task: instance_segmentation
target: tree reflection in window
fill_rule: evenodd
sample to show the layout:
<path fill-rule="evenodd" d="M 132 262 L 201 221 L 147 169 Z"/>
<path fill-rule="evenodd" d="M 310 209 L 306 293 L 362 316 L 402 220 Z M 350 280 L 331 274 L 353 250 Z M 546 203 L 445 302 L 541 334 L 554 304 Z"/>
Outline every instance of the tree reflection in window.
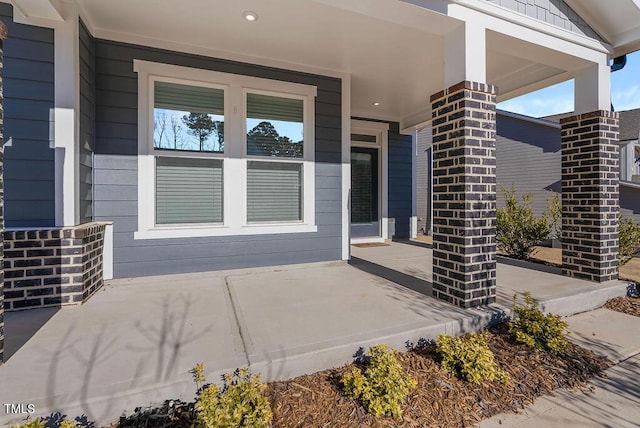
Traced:
<path fill-rule="evenodd" d="M 295 142 L 286 136 L 280 136 L 274 125 L 268 121 L 262 121 L 247 133 L 248 154 L 255 155 L 275 157 L 292 157 L 297 158 L 302 157 L 303 153 L 302 151 L 303 147 L 302 141 Z"/>

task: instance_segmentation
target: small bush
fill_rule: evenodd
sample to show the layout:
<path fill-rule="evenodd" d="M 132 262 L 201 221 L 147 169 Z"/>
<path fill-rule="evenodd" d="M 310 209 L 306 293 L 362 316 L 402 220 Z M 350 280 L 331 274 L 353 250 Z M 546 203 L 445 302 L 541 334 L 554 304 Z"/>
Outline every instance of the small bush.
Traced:
<path fill-rule="evenodd" d="M 48 419 L 37 418 L 33 419 L 30 419 L 25 422 L 21 424 L 13 425 L 12 428 L 46 428 L 47 426 L 51 426 L 51 422 L 47 423 Z M 58 424 L 56 421 L 55 425 L 59 426 L 59 428 L 75 428 L 78 426 L 74 420 L 62 419 Z"/>
<path fill-rule="evenodd" d="M 268 399 L 264 396 L 266 384 L 259 382 L 259 375 L 252 375 L 246 367 L 224 375 L 224 385 L 222 390 L 215 384 L 205 386 L 199 390 L 196 406 L 197 428 L 240 427 L 269 427 L 273 416 Z M 198 381 L 204 381 L 201 366 L 196 366 L 193 371 L 194 379 L 198 377 Z"/>
<path fill-rule="evenodd" d="M 549 237 L 550 231 L 550 225 L 547 217 L 536 218 L 529 204 L 532 198 L 530 194 L 523 195 L 522 199 L 522 203 L 519 203 L 515 195 L 515 191 L 513 187 L 509 190 L 501 188 L 505 201 L 505 207 L 501 208 L 496 211 L 497 228 L 497 248 L 509 256 L 518 259 L 528 259 L 532 255 L 535 246 Z"/>
<path fill-rule="evenodd" d="M 349 398 L 360 401 L 367 411 L 376 417 L 387 415 L 398 417 L 402 416 L 401 406 L 409 392 L 417 386 L 417 381 L 406 374 L 397 359 L 395 350 L 391 350 L 385 345 L 375 345 L 369 349 L 370 359 L 364 372 L 357 367 L 342 377 L 345 392 Z"/>
<path fill-rule="evenodd" d="M 12 425 L 12 427 L 10 428 L 44 428 L 46 427 L 46 423 L 43 419 L 39 418 L 34 418 L 36 419 L 30 419 L 21 424 Z"/>
<path fill-rule="evenodd" d="M 516 341 L 537 350 L 543 350 L 558 355 L 564 354 L 568 347 L 567 334 L 566 328 L 568 324 L 561 320 L 560 316 L 552 314 L 545 314 L 541 311 L 529 292 L 524 292 L 524 306 L 516 306 L 516 295 L 514 295 L 514 303 L 513 310 L 516 317 L 509 325 L 509 332 Z"/>
<path fill-rule="evenodd" d="M 552 198 L 547 200 L 547 207 L 548 217 L 550 232 L 549 238 L 553 239 L 562 240 L 562 208 L 561 201 L 560 197 L 558 193 L 553 193 Z"/>
<path fill-rule="evenodd" d="M 619 216 L 619 263 L 621 267 L 633 258 L 634 254 L 640 250 L 640 224 L 635 224 L 631 218 Z"/>
<path fill-rule="evenodd" d="M 456 337 L 445 335 L 440 335 L 436 344 L 436 350 L 441 362 L 443 368 L 460 378 L 469 382 L 478 384 L 487 380 L 491 381 L 496 380 L 506 384 L 509 380 L 509 374 L 500 369 L 494 359 L 494 355 L 488 345 L 485 334 L 476 334 L 465 337 Z"/>

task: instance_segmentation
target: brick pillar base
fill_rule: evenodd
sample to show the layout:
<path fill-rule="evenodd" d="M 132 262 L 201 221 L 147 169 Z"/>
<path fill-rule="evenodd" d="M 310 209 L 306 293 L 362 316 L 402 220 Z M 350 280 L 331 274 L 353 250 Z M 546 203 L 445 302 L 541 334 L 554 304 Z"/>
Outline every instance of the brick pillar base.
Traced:
<path fill-rule="evenodd" d="M 561 119 L 562 135 L 562 219 L 563 275 L 599 282 L 604 282 L 618 278 L 619 153 L 618 142 L 618 113 L 606 111 L 597 111 Z"/>
<path fill-rule="evenodd" d="M 496 230 L 495 115 L 496 90 L 494 86 L 464 81 L 432 96 L 433 128 L 433 296 L 464 308 L 473 307 L 493 303 L 496 299 Z"/>

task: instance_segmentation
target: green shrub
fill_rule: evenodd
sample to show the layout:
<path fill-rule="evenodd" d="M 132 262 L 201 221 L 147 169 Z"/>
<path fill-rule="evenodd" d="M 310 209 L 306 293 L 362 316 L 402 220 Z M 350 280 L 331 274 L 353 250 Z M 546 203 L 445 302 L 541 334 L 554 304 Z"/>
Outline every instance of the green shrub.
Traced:
<path fill-rule="evenodd" d="M 409 392 L 417 386 L 417 381 L 405 373 L 397 359 L 395 350 L 391 350 L 385 345 L 375 345 L 369 349 L 370 358 L 364 373 L 359 368 L 355 368 L 350 372 L 341 377 L 345 392 L 349 398 L 360 401 L 367 411 L 376 417 L 387 415 L 398 417 L 402 416 L 401 406 Z"/>
<path fill-rule="evenodd" d="M 273 416 L 268 399 L 264 396 L 266 384 L 259 382 L 259 375 L 252 375 L 247 367 L 224 375 L 224 385 L 222 390 L 216 385 L 209 385 L 200 389 L 196 403 L 196 424 L 197 428 L 240 427 L 269 427 Z M 197 381 L 204 381 L 202 374 L 202 366 L 196 366 L 192 372 Z"/>
<path fill-rule="evenodd" d="M 547 207 L 548 217 L 550 232 L 549 238 L 553 239 L 562 240 L 562 208 L 560 196 L 558 193 L 553 193 L 552 198 L 547 200 Z"/>
<path fill-rule="evenodd" d="M 549 221 L 546 215 L 536 219 L 530 206 L 530 202 L 532 198 L 531 194 L 522 195 L 522 203 L 518 203 L 513 186 L 509 191 L 503 187 L 501 188 L 505 201 L 505 207 L 501 208 L 496 211 L 497 223 L 497 248 L 505 253 L 509 256 L 518 259 L 527 259 L 532 255 L 535 246 L 549 237 L 550 231 L 550 226 Z"/>
<path fill-rule="evenodd" d="M 553 354 L 560 355 L 564 353 L 567 349 L 568 345 L 566 328 L 568 324 L 561 320 L 560 316 L 552 314 L 545 314 L 541 311 L 529 292 L 524 292 L 524 306 L 516 306 L 516 295 L 514 295 L 514 303 L 513 310 L 516 317 L 509 325 L 509 331 L 512 336 L 517 342 L 525 344 L 534 349 L 547 351 Z"/>
<path fill-rule="evenodd" d="M 488 345 L 485 334 L 476 334 L 464 337 L 456 337 L 445 335 L 440 335 L 436 344 L 436 351 L 441 361 L 442 367 L 453 374 L 462 379 L 472 383 L 481 383 L 487 380 L 497 380 L 506 384 L 509 380 L 509 374 L 500 369 L 494 359 L 494 355 Z"/>
<path fill-rule="evenodd" d="M 34 418 L 36 419 L 30 419 L 21 424 L 12 425 L 12 427 L 10 428 L 44 428 L 46 427 L 46 423 L 43 419 L 39 418 Z"/>
<path fill-rule="evenodd" d="M 619 216 L 619 263 L 621 267 L 633 258 L 634 254 L 640 250 L 640 224 L 635 224 L 631 218 Z"/>

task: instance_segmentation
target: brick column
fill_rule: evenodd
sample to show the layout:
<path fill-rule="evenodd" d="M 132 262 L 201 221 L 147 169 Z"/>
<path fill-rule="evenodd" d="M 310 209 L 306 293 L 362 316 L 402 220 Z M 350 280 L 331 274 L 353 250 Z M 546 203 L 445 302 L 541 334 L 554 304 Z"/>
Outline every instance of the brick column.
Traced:
<path fill-rule="evenodd" d="M 496 299 L 496 231 L 495 116 L 496 87 L 489 85 L 465 81 L 431 96 L 433 119 L 433 296 L 464 308 L 494 303 Z"/>
<path fill-rule="evenodd" d="M 3 257 L 3 241 L 4 218 L 3 214 L 4 210 L 3 169 L 3 144 L 4 140 L 3 131 L 3 103 L 2 80 L 3 58 L 3 41 L 7 36 L 7 28 L 4 23 L 0 22 L 0 366 L 4 360 L 4 280 Z"/>
<path fill-rule="evenodd" d="M 618 139 L 619 135 L 618 113 L 606 111 L 597 111 L 561 119 L 562 135 L 562 221 L 563 275 L 600 282 L 618 279 L 619 155 Z"/>

